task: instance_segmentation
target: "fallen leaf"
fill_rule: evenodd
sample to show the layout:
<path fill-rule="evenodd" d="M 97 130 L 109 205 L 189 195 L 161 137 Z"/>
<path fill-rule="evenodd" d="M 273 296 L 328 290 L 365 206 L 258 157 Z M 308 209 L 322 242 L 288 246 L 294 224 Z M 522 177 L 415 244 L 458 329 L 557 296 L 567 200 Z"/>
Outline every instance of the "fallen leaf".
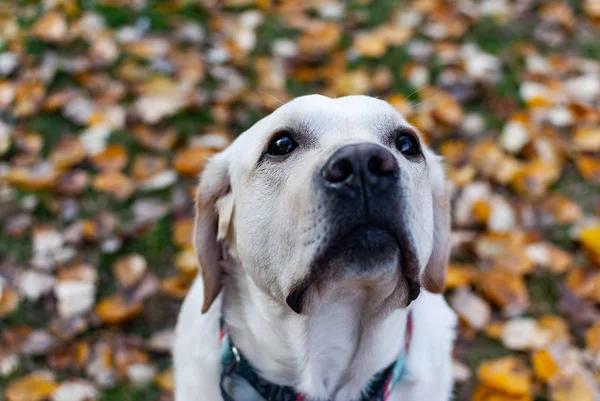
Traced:
<path fill-rule="evenodd" d="M 132 254 L 118 259 L 113 266 L 113 273 L 121 285 L 127 288 L 137 284 L 147 270 L 147 263 L 144 257 L 138 254 Z"/>
<path fill-rule="evenodd" d="M 503 358 L 482 362 L 478 369 L 477 375 L 479 380 L 483 385 L 501 392 L 514 396 L 531 395 L 532 377 L 531 371 L 520 361 L 512 356 Z"/>
<path fill-rule="evenodd" d="M 161 373 L 155 377 L 155 384 L 161 389 L 169 392 L 173 392 L 174 390 L 174 377 L 173 372 L 172 370 L 168 370 Z"/>
<path fill-rule="evenodd" d="M 119 200 L 124 200 L 129 198 L 135 190 L 135 184 L 125 175 L 117 171 L 110 171 L 102 173 L 95 176 L 92 182 L 92 186 L 96 191 L 108 193 Z"/>
<path fill-rule="evenodd" d="M 580 156 L 576 161 L 577 168 L 584 179 L 594 184 L 600 184 L 600 161 L 598 158 L 589 156 Z"/>
<path fill-rule="evenodd" d="M 2 284 L 0 281 L 0 318 L 4 318 L 8 316 L 14 312 L 17 308 L 19 304 L 19 296 L 16 290 L 9 288 L 2 288 Z"/>
<path fill-rule="evenodd" d="M 95 309 L 95 313 L 104 323 L 111 324 L 118 324 L 132 319 L 142 313 L 143 309 L 142 304 L 138 302 L 127 302 L 121 295 L 117 294 L 100 300 Z"/>
<path fill-rule="evenodd" d="M 43 15 L 34 25 L 32 31 L 34 36 L 46 41 L 59 43 L 65 41 L 67 37 L 68 29 L 66 18 L 61 12 L 53 11 Z"/>
<path fill-rule="evenodd" d="M 458 287 L 467 286 L 473 283 L 478 276 L 477 272 L 473 266 L 462 265 L 454 263 L 451 263 L 448 267 L 446 278 L 446 289 L 453 289 Z"/>
<path fill-rule="evenodd" d="M 596 398 L 594 391 L 585 381 L 580 375 L 568 376 L 561 374 L 556 374 L 551 379 L 549 383 L 550 391 L 550 397 L 551 401 L 570 401 L 574 400 L 581 401 L 594 401 Z"/>
<path fill-rule="evenodd" d="M 581 126 L 576 129 L 574 134 L 573 141 L 575 147 L 579 150 L 587 152 L 595 152 L 600 151 L 600 126 Z"/>
<path fill-rule="evenodd" d="M 58 386 L 55 382 L 51 375 L 44 373 L 33 373 L 29 375 L 24 376 L 9 383 L 5 393 L 8 401 L 42 401 L 49 398 L 51 394 L 55 391 Z"/>
<path fill-rule="evenodd" d="M 191 176 L 196 176 L 201 171 L 207 160 L 215 152 L 209 149 L 196 147 L 192 147 L 177 153 L 175 156 L 173 163 L 175 170 L 184 175 Z"/>
<path fill-rule="evenodd" d="M 458 289 L 450 299 L 450 304 L 457 314 L 470 326 L 481 331 L 489 323 L 491 316 L 491 308 L 486 302 L 474 293 L 463 287 Z"/>
<path fill-rule="evenodd" d="M 539 350 L 533 354 L 532 359 L 533 369 L 536 377 L 544 383 L 547 383 L 553 375 L 555 375 L 559 370 L 559 368 L 554 360 L 550 354 L 545 350 Z"/>
<path fill-rule="evenodd" d="M 523 280 L 520 276 L 502 269 L 495 268 L 481 274 L 479 280 L 479 285 L 481 286 L 482 292 L 488 299 L 498 306 L 504 309 L 509 315 L 520 314 L 526 310 L 530 303 L 527 289 Z"/>
<path fill-rule="evenodd" d="M 600 226 L 596 227 L 592 227 L 584 228 L 580 233 L 580 240 L 583 245 L 592 257 L 590 259 L 594 261 L 600 267 Z"/>
<path fill-rule="evenodd" d="M 128 157 L 127 150 L 123 146 L 117 145 L 110 145 L 101 152 L 92 156 L 91 160 L 94 166 L 99 170 L 103 172 L 113 172 L 124 169 L 128 161 Z"/>

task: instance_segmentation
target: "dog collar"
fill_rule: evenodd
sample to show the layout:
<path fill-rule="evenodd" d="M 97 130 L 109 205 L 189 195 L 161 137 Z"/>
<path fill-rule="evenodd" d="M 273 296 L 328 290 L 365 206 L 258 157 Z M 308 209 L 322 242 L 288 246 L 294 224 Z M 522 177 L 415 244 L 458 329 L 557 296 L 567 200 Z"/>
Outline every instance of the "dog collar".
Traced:
<path fill-rule="evenodd" d="M 220 334 L 222 370 L 220 383 L 221 393 L 224 401 L 235 401 L 228 388 L 232 387 L 232 380 L 243 380 L 249 385 L 266 401 L 310 401 L 307 397 L 295 391 L 292 387 L 273 384 L 262 378 L 232 343 L 229 337 L 228 332 L 222 318 Z M 361 401 L 387 401 L 396 385 L 402 378 L 405 371 L 407 355 L 409 350 L 413 329 L 412 312 L 408 312 L 405 342 L 405 346 L 396 360 L 389 366 L 375 375 L 362 393 Z"/>

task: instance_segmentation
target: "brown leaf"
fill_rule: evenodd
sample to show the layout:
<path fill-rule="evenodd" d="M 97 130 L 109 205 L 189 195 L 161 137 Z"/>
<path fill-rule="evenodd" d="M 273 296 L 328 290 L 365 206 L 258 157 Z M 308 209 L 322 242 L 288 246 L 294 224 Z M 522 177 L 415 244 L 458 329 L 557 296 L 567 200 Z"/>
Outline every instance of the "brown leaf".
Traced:
<path fill-rule="evenodd" d="M 122 170 L 126 166 L 128 159 L 127 149 L 119 145 L 110 145 L 103 151 L 91 157 L 91 160 L 94 166 L 99 170 L 103 172 L 112 172 Z"/>
<path fill-rule="evenodd" d="M 341 37 L 341 30 L 339 25 L 333 22 L 315 21 L 313 24 L 312 22 L 298 39 L 298 47 L 301 53 L 301 54 L 312 55 L 319 54 L 330 50 L 337 44 Z"/>
<path fill-rule="evenodd" d="M 202 169 L 206 161 L 214 152 L 213 150 L 205 148 L 195 147 L 191 147 L 176 154 L 173 162 L 174 168 L 181 174 L 189 176 L 196 176 Z"/>
<path fill-rule="evenodd" d="M 117 294 L 112 296 L 104 298 L 98 303 L 95 309 L 95 313 L 104 323 L 111 324 L 118 324 L 132 319 L 142 313 L 143 309 L 141 302 L 127 302 L 122 295 Z"/>
<path fill-rule="evenodd" d="M 581 126 L 576 128 L 575 133 L 573 138 L 573 142 L 575 146 L 578 150 L 589 152 L 595 152 L 600 151 L 600 126 Z"/>
<path fill-rule="evenodd" d="M 192 245 L 192 235 L 194 224 L 193 219 L 180 219 L 175 222 L 173 228 L 172 241 L 175 246 L 180 247 L 186 247 Z"/>
<path fill-rule="evenodd" d="M 118 259 L 113 266 L 113 273 L 121 285 L 127 288 L 136 284 L 146 272 L 147 268 L 147 264 L 145 259 L 142 255 L 136 254 L 132 254 Z"/>
<path fill-rule="evenodd" d="M 523 313 L 529 305 L 529 298 L 526 286 L 522 278 L 516 274 L 497 268 L 481 273 L 479 281 L 483 294 L 491 301 L 498 306 L 504 309 L 510 315 Z"/>
<path fill-rule="evenodd" d="M 61 12 L 53 11 L 45 14 L 37 21 L 33 27 L 33 35 L 45 41 L 58 43 L 63 42 L 67 39 L 68 28 L 65 16 Z"/>
<path fill-rule="evenodd" d="M 50 159 L 53 165 L 58 169 L 67 169 L 83 161 L 86 156 L 86 151 L 78 138 L 74 137 L 61 139 L 50 155 Z"/>
<path fill-rule="evenodd" d="M 366 34 L 361 34 L 356 37 L 353 44 L 353 50 L 359 55 L 365 57 L 381 57 L 386 53 L 387 49 L 387 44 L 383 37 L 375 33 L 368 33 Z"/>
<path fill-rule="evenodd" d="M 132 169 L 132 173 L 135 180 L 142 181 L 148 179 L 153 176 L 163 171 L 167 168 L 167 161 L 165 158 L 149 155 L 139 155 L 134 158 Z"/>
<path fill-rule="evenodd" d="M 600 161 L 597 157 L 587 156 L 580 156 L 576 161 L 577 168 L 584 179 L 594 184 L 600 184 Z"/>
<path fill-rule="evenodd" d="M 184 274 L 179 274 L 181 275 L 165 279 L 161 283 L 160 288 L 162 292 L 174 298 L 183 300 L 187 294 L 193 282 L 194 281 Z"/>
<path fill-rule="evenodd" d="M 120 200 L 124 200 L 130 197 L 135 190 L 135 184 L 125 175 L 117 171 L 110 171 L 102 173 L 95 176 L 92 182 L 92 186 L 96 191 L 108 193 Z"/>
<path fill-rule="evenodd" d="M 11 288 L 6 287 L 2 288 L 2 284 L 0 281 L 0 318 L 4 318 L 8 316 L 14 312 L 17 308 L 19 304 L 19 295 L 17 291 Z"/>

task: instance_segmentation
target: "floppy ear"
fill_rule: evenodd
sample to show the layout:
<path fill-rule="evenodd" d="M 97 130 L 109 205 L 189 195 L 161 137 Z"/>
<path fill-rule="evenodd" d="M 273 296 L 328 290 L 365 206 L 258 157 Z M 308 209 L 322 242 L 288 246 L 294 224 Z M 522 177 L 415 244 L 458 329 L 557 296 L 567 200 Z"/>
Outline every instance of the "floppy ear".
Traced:
<path fill-rule="evenodd" d="M 450 223 L 449 189 L 446 181 L 441 157 L 429 152 L 429 179 L 432 192 L 433 208 L 433 246 L 431 255 L 422 276 L 421 282 L 424 288 L 433 293 L 440 293 L 445 289 L 446 273 L 449 259 L 450 249 L 450 234 L 451 230 Z"/>
<path fill-rule="evenodd" d="M 218 154 L 209 160 L 201 176 L 196 195 L 196 215 L 193 241 L 198 260 L 204 288 L 204 298 L 202 313 L 206 313 L 217 296 L 222 286 L 223 273 L 221 263 L 224 256 L 222 248 L 223 241 L 228 234 L 233 213 L 233 197 L 230 187 L 228 164 L 223 154 Z"/>

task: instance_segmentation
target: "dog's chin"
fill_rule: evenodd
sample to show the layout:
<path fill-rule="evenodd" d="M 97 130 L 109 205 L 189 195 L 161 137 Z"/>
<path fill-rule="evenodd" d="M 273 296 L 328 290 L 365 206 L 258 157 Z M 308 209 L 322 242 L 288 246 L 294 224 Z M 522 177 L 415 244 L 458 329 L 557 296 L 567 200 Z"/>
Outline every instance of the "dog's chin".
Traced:
<path fill-rule="evenodd" d="M 374 278 L 383 274 L 395 272 L 400 266 L 400 250 L 397 238 L 389 231 L 381 227 L 370 225 L 358 225 L 337 238 L 323 253 L 317 262 L 323 269 L 324 265 L 333 276 L 344 277 L 357 277 Z"/>
<path fill-rule="evenodd" d="M 333 287 L 344 288 L 352 287 L 359 288 L 378 288 L 377 293 L 388 301 L 390 307 L 406 307 L 417 297 L 420 291 L 420 286 L 413 274 L 415 259 L 414 253 L 408 244 L 400 239 L 387 229 L 373 225 L 358 225 L 346 231 L 329 244 L 315 260 L 311 269 L 311 275 L 289 293 L 286 301 L 289 307 L 297 313 L 302 313 L 306 292 L 312 287 L 323 288 L 323 282 Z"/>

